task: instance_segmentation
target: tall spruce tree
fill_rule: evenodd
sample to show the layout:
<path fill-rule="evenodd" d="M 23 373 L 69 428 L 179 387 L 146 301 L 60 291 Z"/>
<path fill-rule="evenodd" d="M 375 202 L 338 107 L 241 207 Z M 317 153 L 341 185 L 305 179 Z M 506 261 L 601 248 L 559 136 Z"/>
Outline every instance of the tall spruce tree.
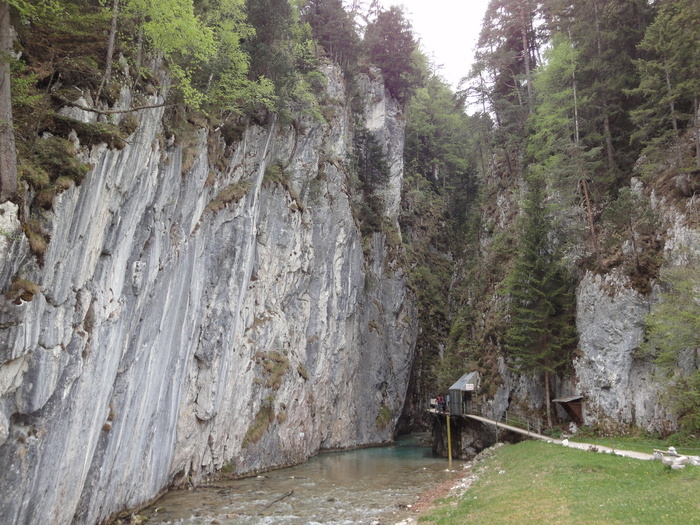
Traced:
<path fill-rule="evenodd" d="M 570 40 L 560 33 L 554 36 L 552 46 L 545 54 L 545 63 L 538 71 L 534 82 L 537 94 L 536 109 L 530 119 L 530 131 L 527 149 L 530 158 L 533 162 L 530 169 L 539 171 L 547 180 L 548 186 L 557 191 L 557 201 L 561 208 L 557 215 L 563 218 L 562 222 L 569 222 L 567 216 L 570 209 L 580 209 L 586 221 L 598 269 L 602 269 L 603 264 L 589 186 L 601 166 L 600 147 L 586 147 L 581 140 L 581 112 L 590 99 L 578 93 L 577 72 L 579 57 Z M 563 243 L 576 242 L 575 227 L 565 223 L 559 234 Z"/>
<path fill-rule="evenodd" d="M 541 176 L 533 175 L 527 177 L 528 189 L 524 198 L 520 228 L 520 240 L 515 263 L 506 280 L 506 290 L 510 295 L 510 324 L 504 337 L 513 367 L 523 373 L 542 376 L 544 381 L 547 424 L 552 427 L 551 404 L 551 376 L 561 371 L 571 358 L 571 351 L 576 340 L 575 317 L 575 306 L 573 296 L 573 284 L 562 268 L 559 259 L 547 241 L 551 226 L 546 205 L 545 182 Z"/>
<path fill-rule="evenodd" d="M 581 109 L 581 139 L 587 147 L 601 147 L 607 167 L 597 174 L 598 181 L 613 186 L 617 184 L 622 174 L 629 170 L 638 157 L 638 150 L 631 149 L 629 140 L 634 128 L 629 115 L 630 110 L 639 102 L 625 93 L 639 83 L 633 60 L 638 56 L 637 45 L 641 40 L 651 16 L 651 9 L 648 0 L 548 0 L 548 13 L 551 28 L 569 36 L 580 57 L 577 79 L 579 94 L 589 100 Z"/>
<path fill-rule="evenodd" d="M 539 50 L 543 36 L 538 28 L 542 19 L 542 2 L 531 0 L 522 1 L 508 0 L 491 0 L 486 12 L 475 55 L 475 63 L 470 77 L 474 90 L 480 93 L 484 104 L 493 115 L 496 122 L 494 133 L 495 142 L 505 154 L 504 159 L 511 174 L 519 173 L 521 167 L 517 162 L 521 155 L 527 120 L 533 107 L 534 93 L 532 77 L 538 62 Z"/>
<path fill-rule="evenodd" d="M 355 23 L 352 17 L 344 8 L 341 0 L 308 0 L 302 11 L 302 20 L 306 22 L 311 26 L 313 36 L 331 57 L 345 69 L 356 62 L 359 52 L 360 40 L 355 28 Z"/>
<path fill-rule="evenodd" d="M 364 43 L 370 62 L 378 66 L 382 71 L 386 87 L 392 95 L 400 101 L 405 102 L 414 89 L 421 81 L 420 72 L 415 62 L 414 53 L 417 47 L 410 22 L 406 19 L 400 7 L 393 6 L 388 10 L 380 12 L 376 19 L 368 25 L 365 32 Z"/>
<path fill-rule="evenodd" d="M 6 1 L 0 1 L 0 204 L 14 197 L 17 192 L 17 165 L 11 95 L 10 65 L 12 46 L 10 26 L 10 4 Z"/>
<path fill-rule="evenodd" d="M 688 124 L 695 129 L 696 169 L 700 169 L 700 123 L 698 115 L 700 96 L 700 6 L 696 0 L 670 0 L 662 3 L 654 22 L 647 28 L 644 38 L 638 47 L 644 54 L 636 63 L 639 73 L 640 83 L 636 89 L 630 90 L 630 94 L 642 94 L 646 101 L 631 114 L 639 130 L 633 135 L 649 148 L 667 148 L 669 139 L 677 137 Z M 680 168 L 683 164 L 680 149 L 676 148 L 676 159 Z"/>

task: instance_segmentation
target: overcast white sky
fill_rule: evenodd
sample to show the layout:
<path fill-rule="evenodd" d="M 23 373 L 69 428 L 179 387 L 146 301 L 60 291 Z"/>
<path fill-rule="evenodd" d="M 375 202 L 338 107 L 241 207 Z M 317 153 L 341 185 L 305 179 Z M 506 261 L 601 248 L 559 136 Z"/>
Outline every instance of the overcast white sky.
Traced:
<path fill-rule="evenodd" d="M 443 65 L 441 75 L 455 88 L 460 79 L 468 74 L 471 66 L 473 48 L 476 43 L 485 11 L 489 0 L 382 0 L 383 6 L 404 5 L 407 16 L 411 21 L 415 32 L 420 39 L 423 50 L 429 57 L 434 54 L 436 63 Z"/>

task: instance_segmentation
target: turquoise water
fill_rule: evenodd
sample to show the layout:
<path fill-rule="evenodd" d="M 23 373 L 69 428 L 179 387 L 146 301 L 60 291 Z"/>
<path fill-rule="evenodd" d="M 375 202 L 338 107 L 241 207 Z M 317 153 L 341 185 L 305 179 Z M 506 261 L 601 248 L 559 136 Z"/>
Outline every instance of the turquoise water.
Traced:
<path fill-rule="evenodd" d="M 342 525 L 369 524 L 376 520 L 384 525 L 396 523 L 414 514 L 410 507 L 422 493 L 451 478 L 446 459 L 433 457 L 430 447 L 424 444 L 428 434 L 404 437 L 393 446 L 362 449 L 352 451 L 321 454 L 298 466 L 272 471 L 262 476 L 232 481 L 218 482 L 215 487 L 198 489 L 193 491 L 172 491 L 140 514 L 149 517 L 149 524 L 182 524 L 187 523 L 233 525 L 244 524 L 296 525 L 307 524 Z"/>

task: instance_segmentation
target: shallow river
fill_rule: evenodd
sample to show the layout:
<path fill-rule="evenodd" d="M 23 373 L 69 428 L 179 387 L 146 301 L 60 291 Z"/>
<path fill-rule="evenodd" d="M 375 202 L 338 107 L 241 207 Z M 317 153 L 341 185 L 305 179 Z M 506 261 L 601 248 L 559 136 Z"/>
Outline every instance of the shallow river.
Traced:
<path fill-rule="evenodd" d="M 420 494 L 451 478 L 446 459 L 433 457 L 430 448 L 422 444 L 429 437 L 426 433 L 400 438 L 394 446 L 321 454 L 298 466 L 272 471 L 262 476 L 238 480 L 217 482 L 216 487 L 203 488 L 192 491 L 171 491 L 153 505 L 139 514 L 149 516 L 148 524 L 185 523 L 232 525 L 244 524 L 305 525 L 309 524 L 342 525 L 360 524 L 367 525 L 376 519 L 385 525 L 396 523 L 413 514 L 408 506 L 413 504 Z"/>

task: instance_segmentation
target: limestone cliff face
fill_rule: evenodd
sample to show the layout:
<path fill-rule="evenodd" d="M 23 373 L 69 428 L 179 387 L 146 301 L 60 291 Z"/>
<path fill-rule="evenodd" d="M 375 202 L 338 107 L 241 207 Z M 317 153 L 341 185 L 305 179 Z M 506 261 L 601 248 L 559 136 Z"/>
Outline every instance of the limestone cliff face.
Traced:
<path fill-rule="evenodd" d="M 6 204 L 0 217 L 0 275 L 5 291 L 13 279 L 22 278 L 41 287 L 29 301 L 0 299 L 0 485 L 0 522 L 5 523 L 40 523 L 50 516 L 53 523 L 96 523 L 123 509 L 144 503 L 173 481 L 196 481 L 224 466 L 238 473 L 302 461 L 320 450 L 390 441 L 404 402 L 416 335 L 413 305 L 402 270 L 391 271 L 384 236 L 378 233 L 364 246 L 351 211 L 346 168 L 354 116 L 346 109 L 344 87 L 338 70 L 327 69 L 329 97 L 335 101 L 327 123 L 301 118 L 293 128 L 276 122 L 247 128 L 231 154 L 229 170 L 211 177 L 204 129 L 194 164 L 182 174 L 182 149 L 161 145 L 162 109 L 141 112 L 139 128 L 122 152 L 95 148 L 88 159 L 95 166 L 82 185 L 59 194 L 50 213 L 41 218 L 51 237 L 42 266 L 30 255 L 12 204 Z M 387 217 L 396 220 L 402 172 L 403 119 L 400 109 L 377 82 L 367 79 L 366 120 L 387 151 L 392 175 L 384 191 Z M 273 163 L 284 167 L 285 185 L 265 179 Z M 240 200 L 225 199 L 223 191 L 245 193 Z"/>
<path fill-rule="evenodd" d="M 585 397 L 585 414 L 587 423 L 614 426 L 635 425 L 653 432 L 674 431 L 677 424 L 673 413 L 664 398 L 665 384 L 654 377 L 658 371 L 651 360 L 638 357 L 637 350 L 644 337 L 644 319 L 656 299 L 657 293 L 646 296 L 639 294 L 619 272 L 613 272 L 604 277 L 587 275 L 582 279 L 577 292 L 577 324 L 580 336 L 579 345 L 581 355 L 574 363 L 576 374 L 576 390 Z M 652 197 L 650 205 L 654 207 L 662 219 L 665 242 L 664 265 L 671 267 L 696 259 L 700 253 L 700 236 L 697 230 L 687 225 L 687 218 L 694 215 L 691 201 L 687 214 L 665 204 L 663 200 Z M 696 360 L 690 357 L 679 365 L 679 371 L 684 374 L 693 373 Z"/>
<path fill-rule="evenodd" d="M 603 275 L 586 272 L 581 278 L 576 290 L 576 323 L 579 336 L 578 347 L 573 363 L 573 375 L 553 380 L 553 397 L 583 395 L 584 424 L 616 432 L 634 426 L 653 432 L 671 432 L 677 430 L 676 418 L 664 395 L 667 384 L 657 376 L 659 371 L 651 358 L 640 356 L 639 347 L 644 338 L 645 319 L 658 297 L 658 286 L 652 283 L 654 290 L 651 294 L 642 294 L 635 289 L 629 278 L 621 268 L 615 268 Z M 689 226 L 697 215 L 693 202 L 689 201 L 685 212 L 653 194 L 647 203 L 659 215 L 658 236 L 664 240 L 663 267 L 671 267 L 683 264 L 700 256 L 700 235 L 695 227 Z M 505 366 L 504 360 L 500 357 L 498 364 L 500 383 L 493 396 L 486 399 L 485 414 L 498 419 L 508 410 L 544 414 L 545 391 L 540 379 L 515 374 Z M 700 350 L 695 349 L 681 360 L 678 371 L 682 374 L 691 374 L 695 369 Z M 641 183 L 635 179 L 632 184 L 634 191 L 642 192 Z M 563 410 L 557 409 L 563 420 L 569 420 Z"/>

